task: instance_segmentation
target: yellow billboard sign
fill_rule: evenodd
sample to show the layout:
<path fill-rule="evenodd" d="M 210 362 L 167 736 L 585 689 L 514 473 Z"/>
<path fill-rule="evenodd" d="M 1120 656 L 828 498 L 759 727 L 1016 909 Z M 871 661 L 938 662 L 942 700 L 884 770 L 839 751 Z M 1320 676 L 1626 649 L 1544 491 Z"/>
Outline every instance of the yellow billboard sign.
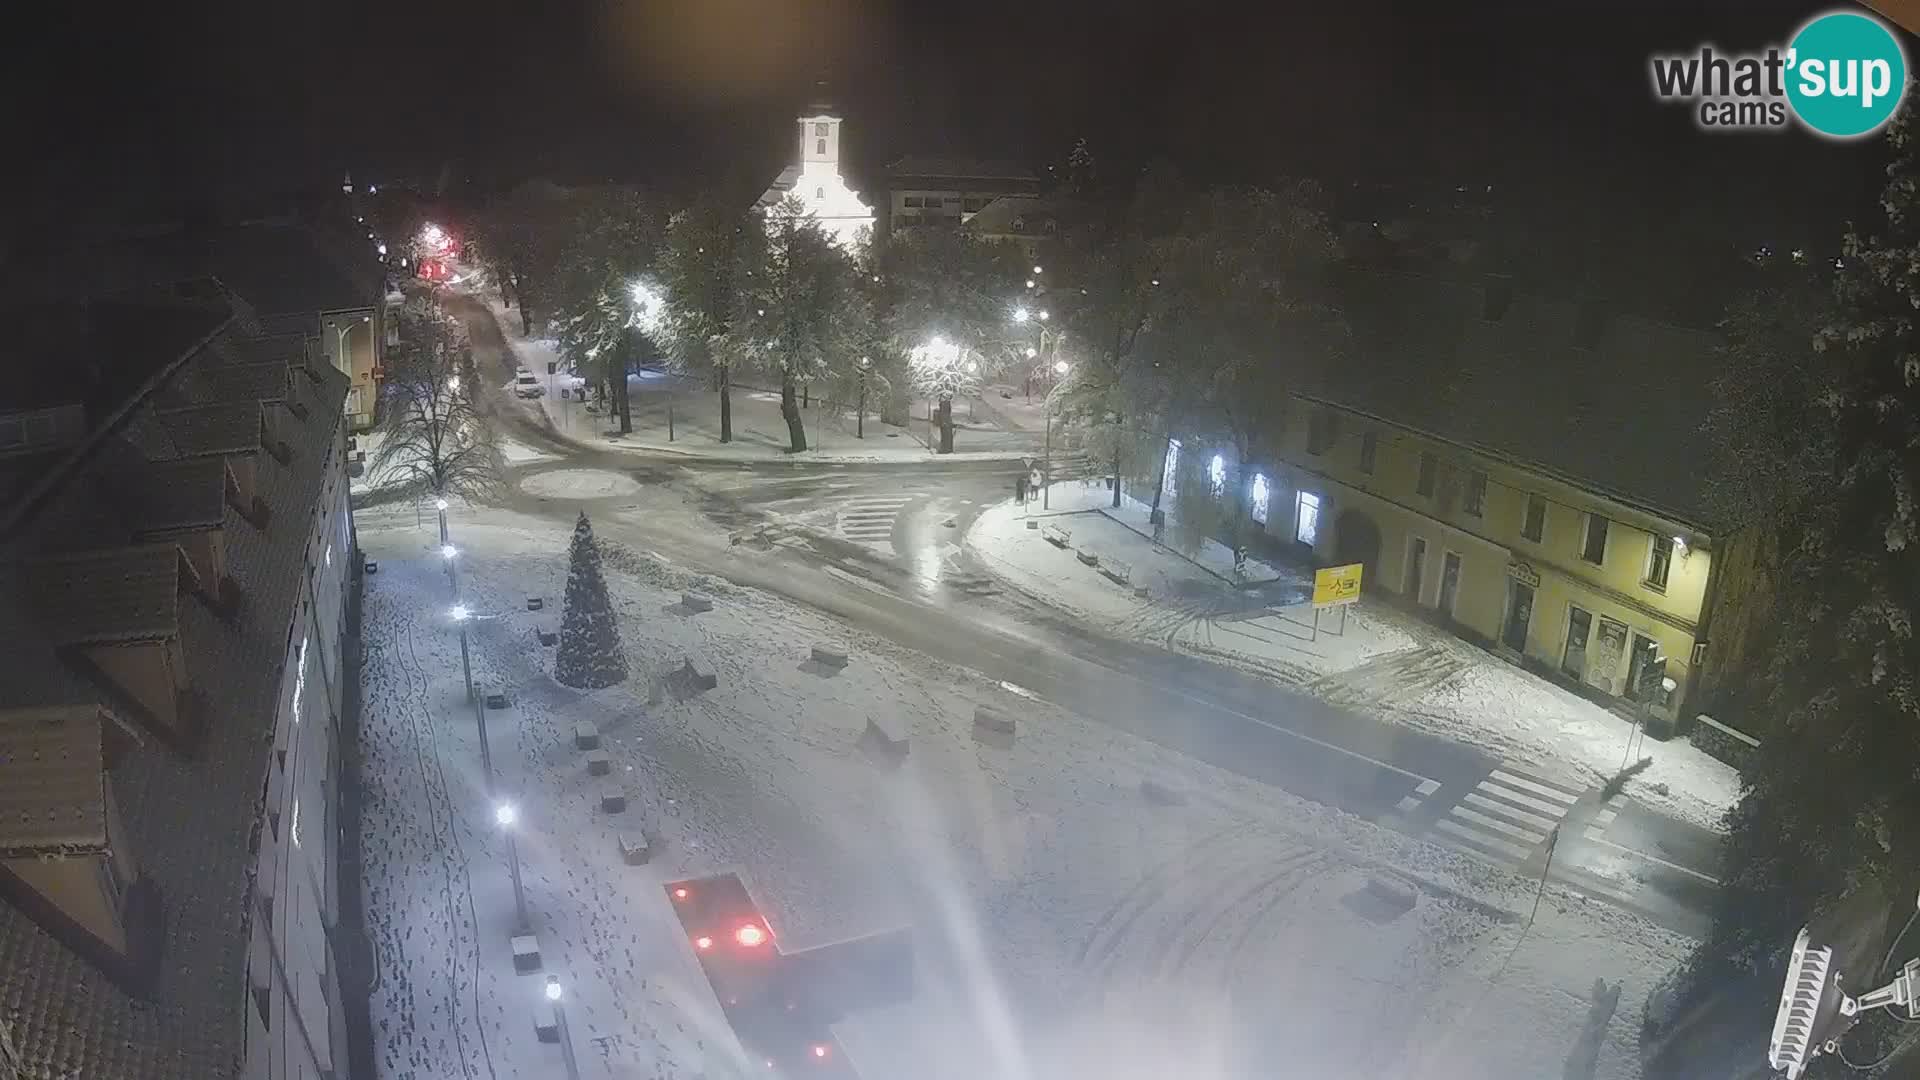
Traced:
<path fill-rule="evenodd" d="M 1312 602 L 1315 609 L 1339 606 L 1356 602 L 1360 597 L 1363 563 L 1354 563 L 1345 565 L 1318 569 L 1315 574 Z"/>

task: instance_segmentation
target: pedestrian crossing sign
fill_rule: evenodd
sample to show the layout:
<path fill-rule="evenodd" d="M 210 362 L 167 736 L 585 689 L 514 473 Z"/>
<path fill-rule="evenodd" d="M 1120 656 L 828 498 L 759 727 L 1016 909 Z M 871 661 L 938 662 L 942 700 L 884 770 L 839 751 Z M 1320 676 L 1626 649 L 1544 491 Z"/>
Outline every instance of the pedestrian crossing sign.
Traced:
<path fill-rule="evenodd" d="M 1312 603 L 1316 609 L 1340 606 L 1356 602 L 1360 595 L 1363 564 L 1354 563 L 1340 566 L 1321 568 L 1315 573 Z"/>

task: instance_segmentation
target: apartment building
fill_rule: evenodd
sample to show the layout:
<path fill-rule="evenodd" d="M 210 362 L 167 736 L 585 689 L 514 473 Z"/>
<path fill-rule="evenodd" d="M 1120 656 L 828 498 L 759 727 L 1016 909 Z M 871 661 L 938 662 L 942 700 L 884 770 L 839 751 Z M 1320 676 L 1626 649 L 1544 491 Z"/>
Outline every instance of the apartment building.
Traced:
<path fill-rule="evenodd" d="M 196 280 L 14 311 L 16 371 L 60 357 L 68 380 L 19 380 L 0 388 L 0 633 L 7 644 L 0 681 L 0 1010 L 20 1076 L 121 1080 L 339 1080 L 348 1076 L 337 848 L 344 631 L 356 549 L 345 468 L 347 378 L 300 334 L 267 334 L 254 307 L 213 279 Z"/>
<path fill-rule="evenodd" d="M 1255 517 L 1272 541 L 1324 565 L 1363 562 L 1369 591 L 1391 595 L 1504 655 L 1598 698 L 1640 700 L 1647 680 L 1674 679 L 1677 692 L 1648 703 L 1668 720 L 1691 715 L 1686 704 L 1715 655 L 1708 633 L 1717 598 L 1716 564 L 1736 538 L 1715 530 L 1706 509 L 1701 418 L 1709 404 L 1715 336 L 1577 303 L 1530 298 L 1498 280 L 1478 285 L 1356 272 L 1343 283 L 1357 342 L 1353 359 L 1310 391 L 1293 395 L 1271 462 L 1251 477 Z"/>
<path fill-rule="evenodd" d="M 1008 196 L 1037 197 L 1040 192 L 1040 179 L 1031 170 L 1009 162 L 915 156 L 907 156 L 892 162 L 887 169 L 889 228 L 908 228 L 927 225 L 961 226 L 996 199 Z"/>

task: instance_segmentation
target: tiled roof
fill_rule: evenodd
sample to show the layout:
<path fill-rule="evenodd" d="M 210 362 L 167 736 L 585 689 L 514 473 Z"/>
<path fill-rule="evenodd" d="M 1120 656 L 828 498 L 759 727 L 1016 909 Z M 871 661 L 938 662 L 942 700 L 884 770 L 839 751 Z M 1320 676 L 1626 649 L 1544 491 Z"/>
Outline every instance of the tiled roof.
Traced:
<path fill-rule="evenodd" d="M 270 359 L 219 365 L 212 365 L 207 368 L 208 378 L 218 399 L 224 401 L 242 401 L 253 400 L 270 402 L 286 400 L 291 369 L 285 359 Z"/>
<path fill-rule="evenodd" d="M 755 208 L 765 208 L 776 204 L 795 188 L 800 172 L 799 165 L 787 165 L 774 179 L 767 190 L 755 204 Z"/>
<path fill-rule="evenodd" d="M 156 413 L 184 454 L 191 455 L 236 453 L 260 450 L 263 416 L 260 404 L 256 402 L 231 402 L 161 410 Z"/>
<path fill-rule="evenodd" d="M 152 544 L 42 558 L 23 566 L 24 585 L 37 600 L 47 639 L 60 645 L 147 641 L 173 637 L 178 631 L 178 599 L 182 554 L 173 544 Z"/>
<path fill-rule="evenodd" d="M 0 413 L 78 402 L 86 406 L 89 422 L 98 423 L 147 388 L 148 382 L 217 330 L 229 313 L 225 305 L 177 302 L 156 289 L 87 301 L 65 300 L 0 309 L 0 324 L 10 328 L 0 339 L 0 369 L 15 371 L 36 370 L 59 373 L 57 378 L 0 380 Z"/>
<path fill-rule="evenodd" d="M 0 711 L 0 857 L 20 857 L 105 850 L 107 833 L 101 711 L 97 706 L 71 706 Z"/>
<path fill-rule="evenodd" d="M 140 535 L 197 527 L 220 527 L 224 521 L 227 466 L 222 459 L 212 456 L 146 464 L 115 487 L 118 502 L 130 526 Z"/>
<path fill-rule="evenodd" d="M 1485 317 L 1482 285 L 1357 269 L 1340 274 L 1338 298 L 1354 335 L 1354 360 L 1326 373 L 1314 393 L 1330 401 L 1563 477 L 1636 506 L 1700 526 L 1710 526 L 1704 506 L 1706 444 L 1701 421 L 1712 403 L 1711 383 L 1719 370 L 1716 335 L 1617 312 L 1587 323 L 1578 304 L 1537 298 L 1516 290 L 1498 320 Z"/>
<path fill-rule="evenodd" d="M 888 176 L 894 179 L 919 178 L 949 180 L 993 180 L 1026 182 L 1037 186 L 1040 180 L 1031 169 L 1010 161 L 909 155 L 896 160 L 887 167 Z"/>
<path fill-rule="evenodd" d="M 126 750 L 109 775 L 116 803 L 134 809 L 121 819 L 135 863 L 165 901 L 167 945 L 149 994 L 136 1000 L 91 963 L 16 909 L 0 902 L 0 1020 L 9 1025 L 24 1076 L 36 1080 L 235 1080 L 244 1044 L 252 832 L 258 823 L 290 625 L 301 588 L 307 529 L 342 420 L 347 378 L 330 367 L 294 381 L 293 395 L 306 408 L 278 431 L 296 451 L 286 464 L 262 454 L 255 483 L 275 525 L 264 532 L 226 509 L 226 569 L 248 599 L 243 619 L 228 625 L 202 603 L 181 603 L 176 616 L 189 685 L 211 689 L 197 756 L 188 760 L 154 739 Z M 0 701 L 0 708 L 98 702 L 97 693 L 54 656 L 35 606 L 24 602 L 20 589 L 0 588 Z M 0 561 L 20 562 L 91 539 L 109 544 L 133 541 L 130 529 L 115 539 L 76 532 L 75 521 L 120 520 L 115 508 L 97 506 L 112 488 L 98 472 L 120 464 L 95 457 L 13 536 L 0 541 Z M 128 442 L 149 454 L 164 452 L 171 442 L 142 407 L 126 430 Z M 192 363 L 226 361 L 209 355 Z"/>

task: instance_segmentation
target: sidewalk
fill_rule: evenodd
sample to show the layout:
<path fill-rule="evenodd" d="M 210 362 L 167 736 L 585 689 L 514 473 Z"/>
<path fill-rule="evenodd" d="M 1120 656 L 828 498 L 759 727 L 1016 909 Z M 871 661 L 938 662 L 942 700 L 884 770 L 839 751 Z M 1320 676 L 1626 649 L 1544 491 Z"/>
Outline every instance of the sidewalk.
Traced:
<path fill-rule="evenodd" d="M 929 450 L 925 403 L 919 403 L 911 424 L 902 427 L 880 421 L 875 396 L 862 429 L 852 408 L 815 400 L 801 411 L 810 450 L 800 454 L 788 453 L 789 438 L 777 388 L 736 385 L 731 394 L 732 443 L 719 443 L 719 395 L 700 382 L 662 371 L 644 371 L 628 375 L 632 433 L 616 435 L 617 422 L 609 409 L 590 409 L 589 404 L 558 393 L 575 381 L 565 374 L 546 375 L 550 362 L 563 372 L 566 366 L 551 339 L 522 336 L 518 322 L 493 296 L 484 298 L 517 363 L 533 372 L 550 391 L 539 398 L 511 400 L 565 438 L 601 449 L 741 461 L 776 459 L 842 463 L 919 462 L 934 460 L 1019 460 L 1035 453 L 1036 442 L 1028 433 L 1000 431 L 990 423 L 988 410 L 971 411 L 968 402 L 955 403 L 955 453 L 942 455 Z M 503 395 L 511 398 L 511 387 L 502 386 Z"/>
<path fill-rule="evenodd" d="M 1621 768 L 1632 729 L 1624 719 L 1405 612 L 1369 599 L 1316 618 L 1309 602 L 1310 581 L 1290 571 L 1273 570 L 1277 580 L 1255 589 L 1238 589 L 1137 531 L 1083 507 L 1110 498 L 1098 485 L 1054 485 L 1050 512 L 1006 502 L 983 511 L 964 538 L 967 548 L 1002 582 L 1111 636 L 1183 651 L 1309 690 L 1332 703 L 1489 750 L 1505 758 L 1557 771 L 1574 770 L 1586 781 L 1601 785 Z M 1628 785 L 1627 794 L 1646 806 L 1710 829 L 1739 797 L 1739 774 L 1686 741 L 1645 742 L 1634 756 L 1652 756 L 1653 764 Z M 1124 588 L 1077 560 L 1074 549 L 1083 547 L 1102 560 L 1131 564 L 1134 580 Z M 1065 550 L 1045 539 L 1048 523 L 1072 532 Z M 1040 528 L 1028 529 L 1026 519 L 1043 517 Z"/>

